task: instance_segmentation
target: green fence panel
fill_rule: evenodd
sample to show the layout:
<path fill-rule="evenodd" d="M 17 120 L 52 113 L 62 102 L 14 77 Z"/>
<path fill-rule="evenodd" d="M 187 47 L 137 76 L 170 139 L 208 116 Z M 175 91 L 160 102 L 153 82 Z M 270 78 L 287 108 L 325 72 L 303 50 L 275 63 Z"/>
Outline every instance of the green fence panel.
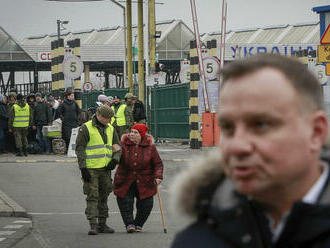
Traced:
<path fill-rule="evenodd" d="M 83 93 L 82 100 L 82 108 L 86 110 L 91 107 L 95 107 L 96 105 L 97 98 L 100 94 L 104 94 L 103 93 L 102 91 L 92 91 L 88 93 Z"/>
<path fill-rule="evenodd" d="M 127 88 L 109 88 L 111 89 L 106 89 L 104 92 L 105 95 L 108 96 L 118 96 L 122 99 L 124 99 L 125 95 L 129 92 L 129 89 Z"/>
<path fill-rule="evenodd" d="M 157 139 L 162 138 L 166 138 L 189 139 L 190 126 L 189 125 L 189 101 L 190 89 L 189 84 L 179 84 L 167 86 L 161 86 L 151 88 L 151 126 L 151 132 L 153 136 Z"/>

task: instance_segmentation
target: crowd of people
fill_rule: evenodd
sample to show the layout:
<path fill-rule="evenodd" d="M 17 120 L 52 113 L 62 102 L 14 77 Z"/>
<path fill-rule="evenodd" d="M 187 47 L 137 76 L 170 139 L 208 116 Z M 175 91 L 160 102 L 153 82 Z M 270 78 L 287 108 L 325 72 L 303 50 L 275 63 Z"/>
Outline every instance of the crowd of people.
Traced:
<path fill-rule="evenodd" d="M 42 130 L 43 126 L 52 125 L 52 122 L 59 117 L 58 106 L 62 104 L 60 98 L 56 100 L 51 94 L 45 96 L 40 93 L 32 94 L 25 97 L 21 94 L 18 94 L 13 91 L 8 94 L 8 96 L 0 94 L 0 154 L 13 152 L 18 156 L 26 156 L 30 153 L 50 154 L 52 150 L 49 138 L 43 136 Z M 28 144 L 33 145 L 34 149 L 33 152 L 30 148 Z"/>
<path fill-rule="evenodd" d="M 25 96 L 19 94 L 13 89 L 7 96 L 0 94 L 0 154 L 7 153 L 14 153 L 18 156 L 28 156 L 29 153 L 38 154 L 53 154 L 52 142 L 52 138 L 44 135 L 43 128 L 46 126 L 51 126 L 56 119 L 61 119 L 61 137 L 65 144 L 66 148 L 63 152 L 67 151 L 69 147 L 72 129 L 76 128 L 91 119 L 95 112 L 90 112 L 82 110 L 74 99 L 74 93 L 72 89 L 68 88 L 65 93 L 64 100 L 60 97 L 55 98 L 52 94 L 44 95 L 39 92 Z M 105 104 L 110 107 L 116 113 L 111 122 L 120 135 L 127 132 L 135 123 L 146 123 L 146 117 L 144 105 L 132 93 L 127 93 L 123 102 L 119 96 L 109 97 L 101 94 L 98 98 L 98 102 L 99 106 Z"/>

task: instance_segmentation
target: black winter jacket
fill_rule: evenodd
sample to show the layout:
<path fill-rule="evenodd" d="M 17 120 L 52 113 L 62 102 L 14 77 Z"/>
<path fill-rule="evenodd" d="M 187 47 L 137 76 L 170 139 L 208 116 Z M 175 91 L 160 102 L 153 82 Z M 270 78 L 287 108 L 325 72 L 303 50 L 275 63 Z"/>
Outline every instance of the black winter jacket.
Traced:
<path fill-rule="evenodd" d="M 135 122 L 140 122 L 138 121 L 142 120 L 146 119 L 146 113 L 144 105 L 140 100 L 137 100 L 135 104 L 134 103 L 133 114 L 133 118 Z"/>
<path fill-rule="evenodd" d="M 233 183 L 225 177 L 219 166 L 220 160 L 216 160 L 217 154 L 210 158 L 206 158 L 200 167 L 193 166 L 195 171 L 181 178 L 181 182 L 176 189 L 178 206 L 187 214 L 196 219 L 193 223 L 176 235 L 171 247 L 174 248 L 198 248 L 202 247 L 213 248 L 297 248 L 322 248 L 330 247 L 330 195 L 329 174 L 328 177 L 328 183 L 323 191 L 317 204 L 307 204 L 299 201 L 295 203 L 288 217 L 285 227 L 276 243 L 272 243 L 272 235 L 268 220 L 263 213 L 262 207 L 256 202 L 239 195 L 235 192 Z"/>
<path fill-rule="evenodd" d="M 80 114 L 80 109 L 78 105 L 75 101 L 70 101 L 72 100 L 65 99 L 63 103 L 59 106 L 58 111 L 58 113 L 60 117 L 62 120 L 62 127 L 67 128 L 74 128 L 78 127 L 78 123 Z"/>
<path fill-rule="evenodd" d="M 47 125 L 52 122 L 52 115 L 50 107 L 47 102 L 35 102 L 34 105 L 34 125 L 38 126 L 42 126 Z"/>
<path fill-rule="evenodd" d="M 0 102 L 0 128 L 4 129 L 8 128 L 8 119 L 9 117 L 7 109 L 7 105 L 2 102 Z"/>

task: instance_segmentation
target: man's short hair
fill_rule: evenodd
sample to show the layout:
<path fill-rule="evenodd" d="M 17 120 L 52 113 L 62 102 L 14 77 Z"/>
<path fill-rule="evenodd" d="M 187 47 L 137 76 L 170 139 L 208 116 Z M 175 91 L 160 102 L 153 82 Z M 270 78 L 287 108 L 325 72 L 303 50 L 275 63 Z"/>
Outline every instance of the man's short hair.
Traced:
<path fill-rule="evenodd" d="M 222 71 L 223 80 L 221 88 L 225 85 L 228 80 L 238 78 L 258 71 L 267 68 L 271 68 L 276 69 L 285 75 L 285 76 L 296 91 L 302 97 L 304 105 L 308 103 L 312 106 L 313 109 L 324 110 L 322 88 L 318 80 L 308 68 L 298 60 L 292 57 L 287 57 L 275 54 L 260 54 L 254 56 L 248 57 L 241 60 L 237 60 L 225 66 Z"/>
<path fill-rule="evenodd" d="M 97 108 L 97 115 L 100 115 L 104 117 L 105 118 L 109 118 L 109 119 L 113 117 L 114 116 L 114 112 L 113 111 L 110 107 L 106 105 L 103 105 Z"/>

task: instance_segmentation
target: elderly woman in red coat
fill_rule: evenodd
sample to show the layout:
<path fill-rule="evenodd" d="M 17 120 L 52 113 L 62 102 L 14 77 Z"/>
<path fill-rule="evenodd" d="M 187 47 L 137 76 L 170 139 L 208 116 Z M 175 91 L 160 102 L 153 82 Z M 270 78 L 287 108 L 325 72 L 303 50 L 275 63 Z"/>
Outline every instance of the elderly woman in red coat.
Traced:
<path fill-rule="evenodd" d="M 122 147 L 122 154 L 119 165 L 115 174 L 114 181 L 114 193 L 117 197 L 117 201 L 126 229 L 127 233 L 141 232 L 142 228 L 148 217 L 153 207 L 153 197 L 157 192 L 157 185 L 161 183 L 163 178 L 163 163 L 153 142 L 153 136 L 146 134 L 148 127 L 143 124 L 136 124 L 131 129 L 130 134 L 124 134 L 121 141 Z M 136 206 L 137 210 L 135 219 L 133 215 L 134 198 L 136 198 Z"/>

